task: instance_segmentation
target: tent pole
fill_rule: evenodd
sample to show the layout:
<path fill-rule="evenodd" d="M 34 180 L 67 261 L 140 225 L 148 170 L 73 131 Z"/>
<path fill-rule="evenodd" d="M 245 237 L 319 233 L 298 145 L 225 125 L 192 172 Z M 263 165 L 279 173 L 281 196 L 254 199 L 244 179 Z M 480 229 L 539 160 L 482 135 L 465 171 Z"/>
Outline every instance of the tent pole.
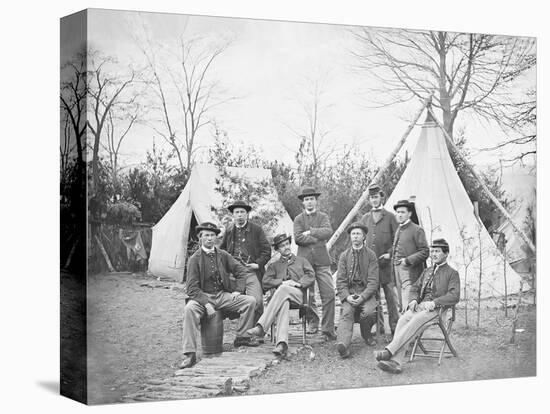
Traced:
<path fill-rule="evenodd" d="M 434 91 L 432 91 L 428 97 L 424 100 L 421 108 L 415 115 L 401 138 L 394 149 L 390 154 L 371 182 L 375 182 L 380 179 L 389 167 L 396 155 L 402 147 L 410 133 L 426 107 L 428 106 L 431 101 Z M 368 199 L 368 185 L 367 187 L 352 209 L 348 213 L 338 228 L 333 234 L 327 243 L 327 249 L 329 249 L 334 245 L 351 221 L 359 211 L 361 207 Z"/>
<path fill-rule="evenodd" d="M 470 172 L 478 182 L 488 197 L 489 197 L 511 225 L 533 252 L 536 253 L 536 248 L 534 244 L 514 221 L 510 215 L 505 209 L 498 199 L 494 196 L 476 172 L 473 167 L 463 156 L 456 146 L 448 133 L 444 128 L 435 115 L 432 109 L 428 106 L 428 110 L 438 126 L 443 132 L 446 139 L 449 144 L 460 157 Z"/>

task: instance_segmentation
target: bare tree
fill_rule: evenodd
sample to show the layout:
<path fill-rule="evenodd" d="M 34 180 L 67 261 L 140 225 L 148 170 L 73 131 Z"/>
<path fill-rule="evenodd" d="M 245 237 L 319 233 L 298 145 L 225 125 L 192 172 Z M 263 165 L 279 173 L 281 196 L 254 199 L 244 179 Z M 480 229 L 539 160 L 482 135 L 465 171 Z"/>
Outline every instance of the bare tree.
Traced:
<path fill-rule="evenodd" d="M 92 194 L 98 181 L 99 170 L 98 161 L 101 138 L 110 113 L 115 107 L 132 106 L 136 102 L 137 94 L 133 93 L 127 93 L 136 79 L 136 72 L 130 68 L 128 74 L 119 74 L 120 68 L 117 68 L 117 61 L 113 57 L 104 55 L 94 50 L 89 50 L 88 55 L 89 66 L 88 77 L 88 90 L 89 108 L 91 108 L 91 116 L 88 116 L 87 123 L 93 137 L 92 150 Z"/>
<path fill-rule="evenodd" d="M 61 69 L 62 77 L 61 75 L 60 101 L 66 122 L 64 132 L 67 139 L 73 138 L 76 150 L 76 158 L 79 165 L 78 171 L 84 171 L 84 160 L 85 142 L 83 139 L 87 127 L 86 118 L 87 78 L 86 59 L 86 52 L 81 52 L 76 54 L 72 60 L 64 64 Z M 62 154 L 68 149 L 61 149 Z M 66 129 L 70 125 L 71 130 Z M 72 152 L 72 147 L 68 152 Z"/>
<path fill-rule="evenodd" d="M 197 142 L 199 131 L 211 121 L 210 117 L 214 108 L 236 98 L 225 97 L 219 82 L 215 80 L 212 73 L 215 63 L 229 46 L 229 41 L 212 41 L 203 37 L 190 38 L 183 33 L 179 38 L 178 44 L 171 48 L 152 42 L 147 29 L 144 25 L 143 32 L 146 38 L 136 41 L 146 61 L 150 76 L 149 84 L 154 97 L 153 108 L 158 116 L 148 124 L 174 149 L 182 173 L 191 168 L 198 150 L 202 148 Z"/>
<path fill-rule="evenodd" d="M 494 146 L 481 149 L 480 151 L 503 151 L 508 149 L 513 146 L 521 148 L 518 154 L 513 155 L 503 159 L 503 161 L 512 164 L 519 163 L 524 165 L 525 158 L 536 156 L 536 126 L 537 122 L 536 105 L 536 89 L 529 89 L 526 94 L 526 99 L 522 102 L 510 106 L 506 112 L 503 111 L 500 117 L 501 124 L 505 124 L 508 130 L 513 130 L 517 133 L 511 138 L 501 142 Z"/>
<path fill-rule="evenodd" d="M 432 90 L 436 91 L 433 100 L 433 106 L 441 110 L 445 130 L 452 136 L 455 123 L 460 112 L 468 110 L 486 119 L 495 121 L 504 128 L 517 130 L 517 124 L 513 123 L 515 109 L 529 106 L 530 98 L 513 87 L 513 80 L 519 79 L 536 63 L 533 59 L 534 39 L 477 34 L 456 33 L 437 31 L 418 31 L 398 29 L 361 28 L 353 31 L 360 47 L 351 53 L 356 57 L 358 69 L 374 79 L 378 85 L 367 90 L 377 97 L 371 100 L 377 105 L 384 106 L 406 102 L 413 99 L 424 99 Z M 515 143 L 523 143 L 522 138 Z"/>
<path fill-rule="evenodd" d="M 120 163 L 120 149 L 123 142 L 134 125 L 139 122 L 141 115 L 141 107 L 138 102 L 130 107 L 126 107 L 123 111 L 118 111 L 116 107 L 112 107 L 107 116 L 106 133 L 106 143 L 101 145 L 108 154 L 109 166 L 115 196 L 120 189 L 119 187 L 118 174 L 121 168 Z"/>
<path fill-rule="evenodd" d="M 73 152 L 76 147 L 76 143 L 73 143 L 71 139 L 72 137 L 70 121 L 69 117 L 65 116 L 63 120 L 63 128 L 62 126 L 63 138 L 60 147 L 60 160 L 61 182 L 65 182 L 64 181 L 67 175 L 67 170 L 69 163 L 70 156 Z"/>
<path fill-rule="evenodd" d="M 304 92 L 302 96 L 298 96 L 292 99 L 299 105 L 301 114 L 305 116 L 305 126 L 296 128 L 286 125 L 299 139 L 299 146 L 296 155 L 296 161 L 298 165 L 300 178 L 308 177 L 314 181 L 318 179 L 326 165 L 327 160 L 333 154 L 335 150 L 334 146 L 328 144 L 328 139 L 333 131 L 328 126 L 325 118 L 329 109 L 332 105 L 324 98 L 326 86 L 326 77 L 319 76 L 306 78 Z"/>

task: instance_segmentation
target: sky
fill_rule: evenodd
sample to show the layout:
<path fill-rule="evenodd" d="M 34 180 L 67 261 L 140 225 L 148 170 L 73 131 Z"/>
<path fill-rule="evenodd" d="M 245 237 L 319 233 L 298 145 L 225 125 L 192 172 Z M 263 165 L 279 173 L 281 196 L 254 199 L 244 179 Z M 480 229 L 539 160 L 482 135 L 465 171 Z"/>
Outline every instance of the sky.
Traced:
<path fill-rule="evenodd" d="M 307 126 L 306 119 L 299 104 L 308 94 L 308 80 L 321 79 L 323 87 L 321 127 L 329 132 L 326 139 L 338 148 L 347 145 L 356 145 L 377 163 L 384 161 L 405 131 L 412 116 L 420 106 L 419 102 L 379 109 L 368 108 L 368 94 L 364 91 L 373 81 L 363 74 L 353 69 L 356 62 L 351 54 L 355 44 L 350 32 L 351 26 L 167 14 L 91 9 L 89 13 L 88 32 L 91 45 L 106 54 L 116 56 L 122 69 L 143 66 L 143 55 L 138 46 L 146 33 L 165 50 L 176 50 L 178 37 L 183 33 L 187 36 L 203 35 L 213 39 L 228 39 L 232 42 L 213 67 L 212 78 L 218 80 L 225 96 L 237 97 L 228 103 L 218 107 L 210 114 L 221 128 L 226 131 L 231 141 L 254 145 L 262 150 L 265 158 L 290 162 L 300 142 L 296 134 Z M 148 126 L 140 125 L 134 127 L 122 146 L 121 153 L 127 166 L 143 161 L 145 152 L 151 148 L 153 140 L 160 146 L 164 145 L 162 138 Z M 498 127 L 472 119 L 459 119 L 456 128 L 465 127 L 470 148 L 493 146 L 504 138 Z M 498 162 L 501 153 L 474 152 L 474 162 L 479 165 L 493 165 Z M 212 129 L 207 126 L 200 132 L 199 141 L 206 146 L 212 142 Z M 418 128 L 413 130 L 403 150 L 413 151 L 419 132 Z M 71 55 L 68 50 L 61 58 Z"/>

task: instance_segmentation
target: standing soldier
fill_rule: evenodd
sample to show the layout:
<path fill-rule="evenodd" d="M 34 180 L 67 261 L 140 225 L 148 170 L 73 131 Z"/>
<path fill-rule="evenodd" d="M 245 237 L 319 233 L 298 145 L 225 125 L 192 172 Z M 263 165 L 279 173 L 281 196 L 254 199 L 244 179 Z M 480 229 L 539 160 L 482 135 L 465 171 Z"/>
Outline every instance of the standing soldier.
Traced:
<path fill-rule="evenodd" d="M 319 288 L 322 304 L 322 332 L 326 340 L 336 340 L 334 325 L 335 309 L 335 291 L 330 268 L 330 257 L 325 243 L 331 236 L 333 231 L 327 214 L 317 211 L 317 198 L 321 193 L 310 187 L 305 187 L 298 196 L 304 207 L 304 211 L 294 219 L 294 236 L 298 249 L 297 255 L 306 258 L 314 268 L 316 280 Z M 313 310 L 311 317 L 310 333 L 316 333 L 318 329 L 319 317 Z"/>
<path fill-rule="evenodd" d="M 228 206 L 228 210 L 232 213 L 234 222 L 228 226 L 223 238 L 220 248 L 228 252 L 249 270 L 250 274 L 247 278 L 246 283 L 246 294 L 252 296 L 256 299 L 256 305 L 254 323 L 256 323 L 263 311 L 263 295 L 261 281 L 265 270 L 265 266 L 271 256 L 271 247 L 266 237 L 264 232 L 260 226 L 248 220 L 248 215 L 252 207 L 243 201 L 237 201 Z"/>
<path fill-rule="evenodd" d="M 394 207 L 399 225 L 394 237 L 391 255 L 391 259 L 397 287 L 397 291 L 400 309 L 403 310 L 403 305 L 409 304 L 410 289 L 422 273 L 425 267 L 425 261 L 429 255 L 429 248 L 426 239 L 424 230 L 418 225 L 411 221 L 411 217 L 414 207 L 412 203 L 407 200 L 400 200 Z M 383 258 L 390 258 L 390 255 L 384 254 Z"/>
<path fill-rule="evenodd" d="M 366 246 L 375 252 L 378 259 L 379 271 L 379 280 L 385 296 L 389 322 L 392 336 L 393 335 L 399 318 L 398 303 L 395 287 L 395 280 L 392 276 L 392 271 L 389 258 L 395 233 L 399 225 L 393 213 L 389 212 L 382 206 L 384 194 L 380 187 L 376 184 L 369 186 L 369 202 L 373 208 L 361 218 L 360 223 L 367 227 L 368 231 L 366 238 Z"/>

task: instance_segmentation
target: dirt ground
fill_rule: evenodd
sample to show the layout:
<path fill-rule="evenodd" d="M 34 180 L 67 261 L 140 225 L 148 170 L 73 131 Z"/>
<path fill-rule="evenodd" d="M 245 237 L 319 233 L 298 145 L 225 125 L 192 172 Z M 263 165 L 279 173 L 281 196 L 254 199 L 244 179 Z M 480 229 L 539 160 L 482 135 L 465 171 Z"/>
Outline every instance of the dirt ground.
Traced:
<path fill-rule="evenodd" d="M 536 307 L 531 305 L 522 309 L 517 327 L 525 331 L 516 335 L 516 343 L 510 346 L 511 318 L 506 321 L 502 310 L 482 309 L 482 329 L 464 328 L 464 310 L 458 310 L 452 338 L 460 358 L 445 359 L 439 368 L 435 360 L 421 359 L 405 365 L 403 375 L 391 375 L 377 369 L 373 357 L 374 348 L 364 345 L 358 332 L 354 335 L 351 358 L 347 360 L 340 359 L 331 342 L 315 346 L 316 357 L 310 362 L 308 353 L 301 353 L 269 369 L 263 374 L 253 379 L 248 394 L 257 394 L 287 392 L 291 390 L 316 390 L 419 383 L 515 377 L 536 375 Z M 172 376 L 181 359 L 181 336 L 184 292 L 177 287 L 173 289 L 155 288 L 140 285 L 154 280 L 143 275 L 111 274 L 90 277 L 88 285 L 88 346 L 89 356 L 88 395 L 90 404 L 118 402 L 121 397 L 136 390 L 150 379 Z M 475 323 L 475 313 L 470 311 L 470 326 Z"/>
<path fill-rule="evenodd" d="M 536 375 L 535 306 L 529 306 L 520 316 L 519 327 L 526 331 L 516 334 L 516 344 L 509 344 L 511 329 L 510 321 L 500 320 L 504 311 L 484 310 L 486 325 L 477 332 L 474 328 L 466 329 L 463 320 L 463 313 L 458 313 L 452 335 L 452 341 L 458 353 L 459 358 L 445 358 L 439 368 L 435 359 L 428 358 L 416 359 L 412 362 L 404 364 L 402 375 L 389 374 L 378 369 L 373 354 L 376 347 L 367 347 L 362 340 L 356 324 L 352 349 L 352 358 L 342 360 L 334 348 L 334 342 L 326 343 L 316 347 L 316 358 L 310 362 L 308 353 L 302 353 L 266 372 L 252 381 L 249 394 L 279 393 L 298 389 L 305 391 L 426 383 L 532 376 Z M 499 323 L 506 325 L 500 328 Z"/>
<path fill-rule="evenodd" d="M 88 286 L 88 348 L 89 356 L 88 395 L 90 403 L 96 404 L 117 402 L 123 395 L 137 390 L 141 384 L 152 378 L 167 377 L 173 374 L 181 359 L 181 340 L 184 294 L 182 290 L 177 290 L 139 286 L 154 279 L 142 275 L 120 274 L 90 276 Z"/>

